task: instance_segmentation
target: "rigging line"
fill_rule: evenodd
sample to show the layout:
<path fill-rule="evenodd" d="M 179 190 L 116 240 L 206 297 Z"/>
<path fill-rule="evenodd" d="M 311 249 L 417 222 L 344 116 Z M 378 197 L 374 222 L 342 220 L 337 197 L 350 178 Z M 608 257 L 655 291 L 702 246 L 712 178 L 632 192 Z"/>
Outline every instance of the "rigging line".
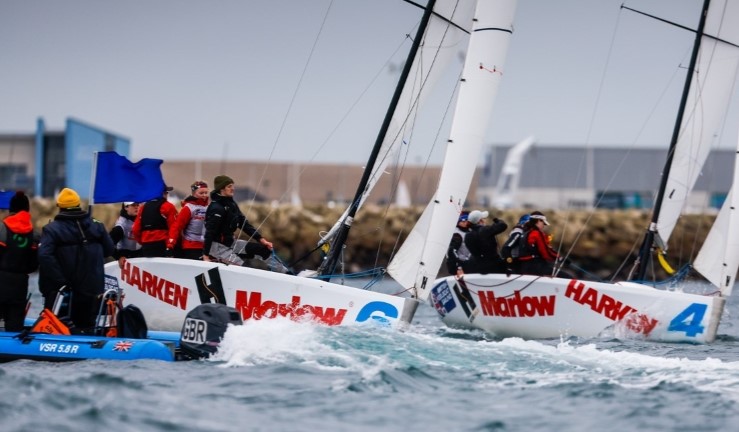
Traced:
<path fill-rule="evenodd" d="M 318 155 L 325 146 L 339 129 L 340 127 L 353 111 L 390 63 L 391 61 L 410 37 L 406 35 L 403 40 L 396 48 L 362 91 L 322 143 L 309 159 L 309 162 L 316 160 Z M 289 192 L 290 194 L 299 183 L 300 177 L 307 168 L 304 164 L 298 174 L 292 181 L 285 192 L 279 197 L 278 201 L 282 201 L 286 197 Z M 258 229 L 274 213 L 275 209 L 271 209 L 257 228 Z M 320 246 L 307 254 L 315 252 Z M 306 254 L 301 260 L 307 257 Z M 251 209 L 251 204 L 249 208 Z"/>
<path fill-rule="evenodd" d="M 378 179 L 383 174 L 386 160 L 390 157 L 392 148 L 395 147 L 392 143 L 396 143 L 405 129 L 411 125 L 411 138 L 413 129 L 415 125 L 415 120 L 419 114 L 418 106 L 420 97 L 431 73 L 439 57 L 440 52 L 443 47 L 451 26 L 447 25 L 435 52 L 428 71 L 425 76 L 423 75 L 424 69 L 421 63 L 423 56 L 421 56 L 416 71 L 416 78 L 413 82 L 421 83 L 416 91 L 411 90 L 411 94 L 417 95 L 412 101 L 404 118 L 395 135 L 391 141 L 384 141 L 392 144 L 388 146 L 382 145 L 386 150 L 382 155 L 370 176 L 371 181 Z M 391 253 L 391 257 L 393 256 L 398 244 L 399 238 L 403 231 L 401 230 L 396 238 L 395 244 Z M 405 155 L 405 162 L 410 152 L 410 140 L 407 144 L 407 149 Z M 435 141 L 428 156 L 426 166 L 428 166 L 430 155 L 435 147 Z M 456 4 L 452 14 L 452 17 L 456 11 Z M 407 214 L 404 223 L 409 219 Z M 376 257 L 376 261 L 379 260 L 379 253 Z M 377 249 L 379 250 L 381 246 L 381 242 Z M 361 201 L 362 197 L 356 198 Z M 401 140 L 400 145 L 405 141 Z M 413 116 L 414 121 L 410 121 Z M 437 136 L 438 139 L 438 131 Z"/>
<path fill-rule="evenodd" d="M 417 93 L 411 92 L 411 94 L 418 94 L 409 107 L 409 111 L 406 115 L 406 119 L 396 135 L 393 139 L 393 142 L 397 141 L 402 135 L 402 131 L 405 130 L 408 125 L 411 114 L 413 117 L 412 126 L 407 140 L 401 139 L 397 153 L 395 172 L 397 173 L 395 181 L 392 185 L 391 196 L 396 194 L 410 151 L 411 144 L 413 140 L 413 134 L 415 130 L 415 126 L 418 116 L 417 104 L 424 86 L 421 84 L 420 89 Z M 409 219 L 407 212 L 401 225 L 401 229 L 396 237 L 390 252 L 388 262 L 392 259 L 397 249 L 403 228 Z M 422 75 L 423 67 L 420 59 L 416 73 L 417 77 L 414 79 L 414 83 L 419 82 L 425 82 Z M 390 204 L 388 201 L 383 218 L 386 222 Z M 379 243 L 377 252 L 375 266 L 378 265 L 381 243 Z M 406 145 L 405 154 L 400 154 L 404 143 Z M 403 156 L 402 164 L 400 161 L 401 156 Z M 417 75 L 421 75 L 420 79 Z M 432 66 L 435 60 L 432 62 Z"/>
<path fill-rule="evenodd" d="M 586 148 L 586 152 L 580 160 L 574 185 L 578 185 L 583 171 L 583 165 L 585 166 L 586 178 L 586 189 L 590 187 L 594 189 L 595 185 L 594 174 L 591 170 L 594 162 L 588 160 L 593 153 L 591 141 L 595 120 L 600 106 L 603 89 L 610 63 L 613 55 L 613 51 L 618 33 L 619 24 L 623 12 L 619 11 L 616 22 L 614 26 L 604 66 L 601 75 L 596 97 L 585 140 Z M 557 250 L 558 256 L 564 247 L 564 241 L 572 216 L 572 209 L 568 207 L 565 217 L 565 221 L 562 233 Z M 574 242 L 565 256 L 568 257 L 575 243 Z M 596 207 L 593 207 L 591 214 L 594 212 Z M 575 239 L 579 238 L 579 234 Z"/>
<path fill-rule="evenodd" d="M 432 145 L 419 175 L 419 180 L 415 185 L 411 195 L 418 195 L 423 182 L 421 181 L 425 176 L 430 164 L 431 155 L 432 155 L 437 144 L 447 118 L 449 114 L 460 84 L 463 70 L 460 70 L 454 89 L 450 94 L 445 110 L 438 127 Z M 405 230 L 401 228 L 396 237 L 389 259 L 391 262 L 399 248 L 401 238 Z M 400 227 L 406 227 L 410 220 L 412 214 L 407 212 Z M 403 166 L 405 167 L 409 153 L 407 150 Z M 432 199 L 434 192 L 432 192 Z M 437 185 L 439 180 L 437 179 Z"/>
<path fill-rule="evenodd" d="M 400 43 L 373 77 L 365 88 L 361 92 L 349 108 L 327 136 L 322 143 L 308 160 L 310 162 L 315 161 L 320 153 L 339 129 L 345 121 L 364 97 L 380 76 L 387 68 L 391 63 L 391 61 L 410 38 L 408 34 L 407 34 Z M 307 168 L 307 166 L 303 166 L 286 191 L 280 196 L 279 200 L 282 201 L 299 183 L 300 177 Z"/>
<path fill-rule="evenodd" d="M 656 112 L 657 108 L 664 99 L 671 85 L 674 81 L 680 69 L 680 65 L 674 69 L 674 72 L 663 88 L 662 92 L 653 105 L 651 110 L 637 133 L 630 146 L 624 154 L 613 173 L 606 186 L 604 191 L 609 191 L 617 176 L 637 143 Z M 596 202 L 593 209 L 589 213 L 586 219 L 572 243 L 565 256 L 566 258 L 570 256 L 575 246 L 584 232 L 595 213 L 596 209 L 605 197 L 601 195 Z M 631 254 L 624 260 L 628 260 Z M 624 262 L 622 266 L 626 263 Z"/>
<path fill-rule="evenodd" d="M 677 27 L 688 31 L 692 33 L 697 33 L 697 30 L 691 28 L 656 16 L 640 11 L 622 5 L 621 8 L 649 17 L 654 19 Z M 727 44 L 731 46 L 739 48 L 739 45 L 720 38 L 716 36 L 704 33 L 703 36 L 709 39 L 719 42 Z M 724 8 L 726 8 L 726 4 L 724 4 Z M 723 12 L 720 16 L 724 16 Z M 723 19 L 722 22 L 723 25 Z"/>
<path fill-rule="evenodd" d="M 458 29 L 467 34 L 471 33 L 462 27 L 457 24 L 449 18 L 445 17 L 434 11 L 432 11 L 432 15 L 445 22 L 447 22 L 448 26 L 452 26 Z M 425 6 L 421 5 L 415 1 L 409 0 L 402 0 L 405 2 L 421 9 L 425 9 Z M 455 3 L 455 7 L 454 11 L 456 11 L 457 5 L 459 4 L 459 0 Z M 454 13 L 452 13 L 452 18 L 454 17 Z"/>
<path fill-rule="evenodd" d="M 307 71 L 313 57 L 333 4 L 334 0 L 330 0 L 317 34 L 314 40 L 307 59 L 301 72 L 299 80 L 293 93 L 286 112 L 279 129 L 268 158 L 268 161 L 263 170 L 255 191 L 255 198 L 261 187 L 265 176 L 273 157 L 288 119 L 293 107 L 298 94 L 300 90 Z M 250 207 L 254 204 L 254 199 L 252 199 L 250 203 Z"/>
<path fill-rule="evenodd" d="M 449 114 L 460 84 L 463 70 L 461 70 L 457 79 L 454 90 L 452 91 L 448 100 L 447 105 L 433 141 L 432 147 L 427 156 L 419 177 L 419 180 L 423 179 L 430 164 L 431 155 L 438 142 L 444 125 Z M 400 244 L 401 235 L 405 232 L 402 228 L 396 237 L 396 240 L 389 259 L 392 260 L 397 252 Z M 414 189 L 413 194 L 419 194 L 422 181 L 418 181 Z M 410 219 L 410 214 L 406 214 L 403 221 L 402 227 L 407 226 Z M 432 199 L 434 193 L 432 191 Z"/>

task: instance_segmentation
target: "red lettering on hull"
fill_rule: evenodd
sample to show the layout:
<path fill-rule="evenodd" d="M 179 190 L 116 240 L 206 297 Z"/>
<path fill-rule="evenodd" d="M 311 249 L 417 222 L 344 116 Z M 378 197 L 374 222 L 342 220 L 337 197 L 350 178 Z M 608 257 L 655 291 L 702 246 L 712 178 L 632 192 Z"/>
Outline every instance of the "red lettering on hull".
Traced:
<path fill-rule="evenodd" d="M 347 309 L 324 308 L 320 306 L 302 305 L 300 296 L 292 296 L 291 303 L 287 304 L 279 304 L 273 301 L 267 300 L 262 303 L 262 294 L 258 292 L 247 293 L 246 291 L 236 290 L 235 308 L 240 312 L 243 320 L 269 318 L 286 317 L 294 321 L 311 320 L 330 326 L 340 325 L 343 321 Z"/>
<path fill-rule="evenodd" d="M 604 316 L 613 321 L 620 321 L 626 319 L 625 323 L 627 328 L 637 333 L 641 333 L 647 336 L 656 326 L 659 321 L 640 313 L 634 308 L 623 303 L 606 294 L 602 294 L 594 288 L 586 287 L 584 283 L 578 281 L 573 279 L 569 283 L 565 292 L 565 296 L 582 305 L 587 305 L 595 312 Z"/>
<path fill-rule="evenodd" d="M 479 296 L 483 315 L 489 316 L 510 317 L 521 317 L 550 316 L 554 315 L 556 295 L 544 296 L 521 296 L 520 292 L 516 291 L 513 297 L 496 297 L 494 291 L 479 291 Z"/>
<path fill-rule="evenodd" d="M 144 271 L 127 261 L 122 270 L 120 279 L 144 293 L 163 302 L 183 310 L 187 310 L 188 289 L 187 288 L 145 271 Z"/>

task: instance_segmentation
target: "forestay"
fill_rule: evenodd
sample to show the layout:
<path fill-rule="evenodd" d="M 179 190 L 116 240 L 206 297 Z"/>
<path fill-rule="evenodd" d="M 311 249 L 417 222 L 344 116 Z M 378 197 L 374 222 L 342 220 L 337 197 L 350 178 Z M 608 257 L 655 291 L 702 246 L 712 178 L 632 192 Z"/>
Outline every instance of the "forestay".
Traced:
<path fill-rule="evenodd" d="M 504 72 L 504 65 L 512 29 L 513 18 L 516 4 L 515 0 L 490 0 L 478 2 L 471 38 L 465 63 L 445 157 L 436 193 L 388 268 L 390 275 L 404 287 L 415 287 L 415 296 L 424 301 L 428 296 L 431 282 L 436 278 L 455 226 L 458 216 L 464 205 L 479 157 L 499 84 Z"/>

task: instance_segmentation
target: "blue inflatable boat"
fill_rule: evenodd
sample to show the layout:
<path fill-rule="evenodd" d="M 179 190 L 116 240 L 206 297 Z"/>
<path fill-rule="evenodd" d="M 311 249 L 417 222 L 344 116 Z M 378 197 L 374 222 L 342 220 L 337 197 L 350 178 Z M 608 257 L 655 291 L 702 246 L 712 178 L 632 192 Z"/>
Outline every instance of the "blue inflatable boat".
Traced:
<path fill-rule="evenodd" d="M 25 331 L 20 333 L 0 331 L 0 362 L 4 362 L 23 359 L 62 362 L 94 359 L 107 360 L 146 360 L 175 361 L 196 359 L 208 357 L 215 352 L 229 325 L 242 325 L 241 315 L 233 308 L 222 304 L 202 304 L 190 311 L 186 317 L 181 332 L 159 331 L 146 331 L 147 338 L 132 338 L 85 335 L 67 335 Z M 27 319 L 25 324 L 28 329 L 34 327 L 34 321 Z"/>
<path fill-rule="evenodd" d="M 71 361 L 91 359 L 114 360 L 134 360 L 149 359 L 165 361 L 176 361 L 180 334 L 175 332 L 150 332 L 147 339 L 135 339 L 80 335 L 56 335 L 40 333 L 20 333 L 0 332 L 0 362 L 22 359 L 54 361 Z"/>

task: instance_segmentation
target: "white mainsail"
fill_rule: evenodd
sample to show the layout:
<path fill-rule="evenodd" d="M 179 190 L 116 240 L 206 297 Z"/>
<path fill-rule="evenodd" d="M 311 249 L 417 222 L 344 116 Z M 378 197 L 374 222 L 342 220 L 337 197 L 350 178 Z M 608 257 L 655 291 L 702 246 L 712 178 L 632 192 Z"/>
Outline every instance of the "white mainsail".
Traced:
<path fill-rule="evenodd" d="M 739 65 L 739 22 L 739 2 L 731 0 L 713 0 L 710 5 L 707 16 L 695 73 L 692 78 L 691 87 L 669 175 L 657 227 L 657 231 L 666 244 L 684 208 L 688 197 L 695 184 L 722 124 L 732 95 Z"/>
<path fill-rule="evenodd" d="M 446 68 L 463 48 L 469 37 L 476 0 L 438 0 L 434 6 L 434 13 L 429 23 L 421 46 L 410 71 L 409 79 L 404 88 L 370 177 L 359 204 L 359 209 L 385 171 L 386 165 L 396 159 L 392 156 L 402 147 L 403 142 L 409 142 L 417 112 Z M 349 212 L 348 208 L 322 240 L 327 241 L 333 238 Z"/>
<path fill-rule="evenodd" d="M 504 65 L 512 29 L 516 0 L 488 0 L 478 2 L 472 34 L 469 44 L 448 144 L 437 191 L 398 253 L 388 267 L 389 274 L 404 287 L 416 287 L 415 296 L 422 300 L 427 299 L 431 283 L 437 276 L 459 214 L 464 205 L 484 140 L 498 87 L 504 71 Z"/>

